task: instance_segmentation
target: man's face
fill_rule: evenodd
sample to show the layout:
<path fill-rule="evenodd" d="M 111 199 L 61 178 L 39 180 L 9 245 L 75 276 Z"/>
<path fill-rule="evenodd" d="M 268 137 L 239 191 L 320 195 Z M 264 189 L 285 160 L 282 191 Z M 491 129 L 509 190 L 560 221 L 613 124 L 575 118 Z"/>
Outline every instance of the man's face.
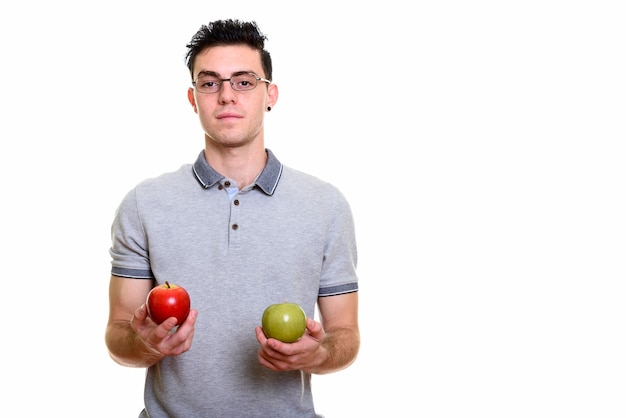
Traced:
<path fill-rule="evenodd" d="M 235 91 L 229 81 L 222 81 L 219 91 L 208 94 L 204 94 L 191 87 L 188 92 L 188 98 L 195 111 L 199 116 L 207 140 L 221 146 L 234 147 L 248 144 L 254 141 L 263 139 L 263 118 L 267 106 L 273 106 L 276 100 L 277 92 L 275 84 L 268 87 L 267 82 L 259 81 L 253 90 Z M 235 75 L 243 73 L 253 73 L 262 78 L 266 77 L 263 71 L 259 52 L 244 45 L 220 46 L 208 48 L 196 56 L 194 67 L 193 80 L 197 79 L 199 74 L 213 76 L 219 79 L 228 79 Z"/>

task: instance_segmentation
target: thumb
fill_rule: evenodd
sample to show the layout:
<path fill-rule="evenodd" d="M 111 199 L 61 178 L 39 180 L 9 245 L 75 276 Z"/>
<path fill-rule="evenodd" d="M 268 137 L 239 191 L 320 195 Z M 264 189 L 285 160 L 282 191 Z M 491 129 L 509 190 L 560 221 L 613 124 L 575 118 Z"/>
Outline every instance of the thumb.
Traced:
<path fill-rule="evenodd" d="M 317 339 L 320 340 L 324 337 L 325 333 L 321 324 L 321 323 L 314 320 L 310 318 L 307 318 L 306 322 L 306 326 L 309 333 L 312 337 Z"/>

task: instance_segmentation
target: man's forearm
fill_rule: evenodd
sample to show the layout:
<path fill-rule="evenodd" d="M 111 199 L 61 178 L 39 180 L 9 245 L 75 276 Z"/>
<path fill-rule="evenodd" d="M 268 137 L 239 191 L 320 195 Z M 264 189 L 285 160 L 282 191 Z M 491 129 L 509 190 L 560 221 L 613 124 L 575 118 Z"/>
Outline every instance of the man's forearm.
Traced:
<path fill-rule="evenodd" d="M 322 349 L 326 351 L 327 357 L 319 366 L 306 370 L 311 373 L 318 374 L 325 374 L 334 372 L 345 368 L 352 364 L 356 359 L 360 346 L 360 335 L 358 331 L 350 328 L 341 328 L 325 334 L 322 344 Z"/>
<path fill-rule="evenodd" d="M 160 361 L 164 356 L 151 350 L 145 345 L 131 327 L 129 322 L 116 322 L 107 326 L 105 341 L 110 355 L 114 361 L 121 365 L 129 367 L 149 367 Z"/>

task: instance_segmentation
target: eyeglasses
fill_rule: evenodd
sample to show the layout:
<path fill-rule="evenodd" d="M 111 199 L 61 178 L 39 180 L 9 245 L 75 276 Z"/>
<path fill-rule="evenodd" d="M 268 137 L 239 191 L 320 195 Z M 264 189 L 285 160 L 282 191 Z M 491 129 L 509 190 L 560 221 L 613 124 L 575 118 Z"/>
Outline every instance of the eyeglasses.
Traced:
<path fill-rule="evenodd" d="M 272 81 L 259 77 L 253 73 L 244 73 L 235 75 L 227 79 L 222 79 L 213 75 L 204 73 L 200 73 L 196 79 L 192 84 L 197 92 L 203 94 L 211 94 L 219 92 L 221 90 L 223 82 L 228 81 L 231 85 L 232 89 L 236 91 L 246 91 L 254 89 L 257 85 L 258 81 L 262 81 L 270 84 Z"/>

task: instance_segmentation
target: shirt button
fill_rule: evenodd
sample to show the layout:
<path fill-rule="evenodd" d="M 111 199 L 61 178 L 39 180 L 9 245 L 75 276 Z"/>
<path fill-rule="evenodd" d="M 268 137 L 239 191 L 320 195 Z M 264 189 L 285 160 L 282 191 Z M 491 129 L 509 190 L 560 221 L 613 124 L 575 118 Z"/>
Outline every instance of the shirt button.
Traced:
<path fill-rule="evenodd" d="M 223 188 L 224 187 L 220 184 L 218 187 L 219 190 L 222 190 Z"/>
<path fill-rule="evenodd" d="M 227 181 L 224 183 L 225 187 L 230 187 L 231 184 L 230 181 Z"/>
<path fill-rule="evenodd" d="M 235 206 L 238 206 L 239 204 L 240 203 L 238 199 L 235 199 L 233 202 Z"/>
<path fill-rule="evenodd" d="M 238 228 L 238 224 L 233 224 L 232 227 L 233 230 L 237 230 Z"/>

